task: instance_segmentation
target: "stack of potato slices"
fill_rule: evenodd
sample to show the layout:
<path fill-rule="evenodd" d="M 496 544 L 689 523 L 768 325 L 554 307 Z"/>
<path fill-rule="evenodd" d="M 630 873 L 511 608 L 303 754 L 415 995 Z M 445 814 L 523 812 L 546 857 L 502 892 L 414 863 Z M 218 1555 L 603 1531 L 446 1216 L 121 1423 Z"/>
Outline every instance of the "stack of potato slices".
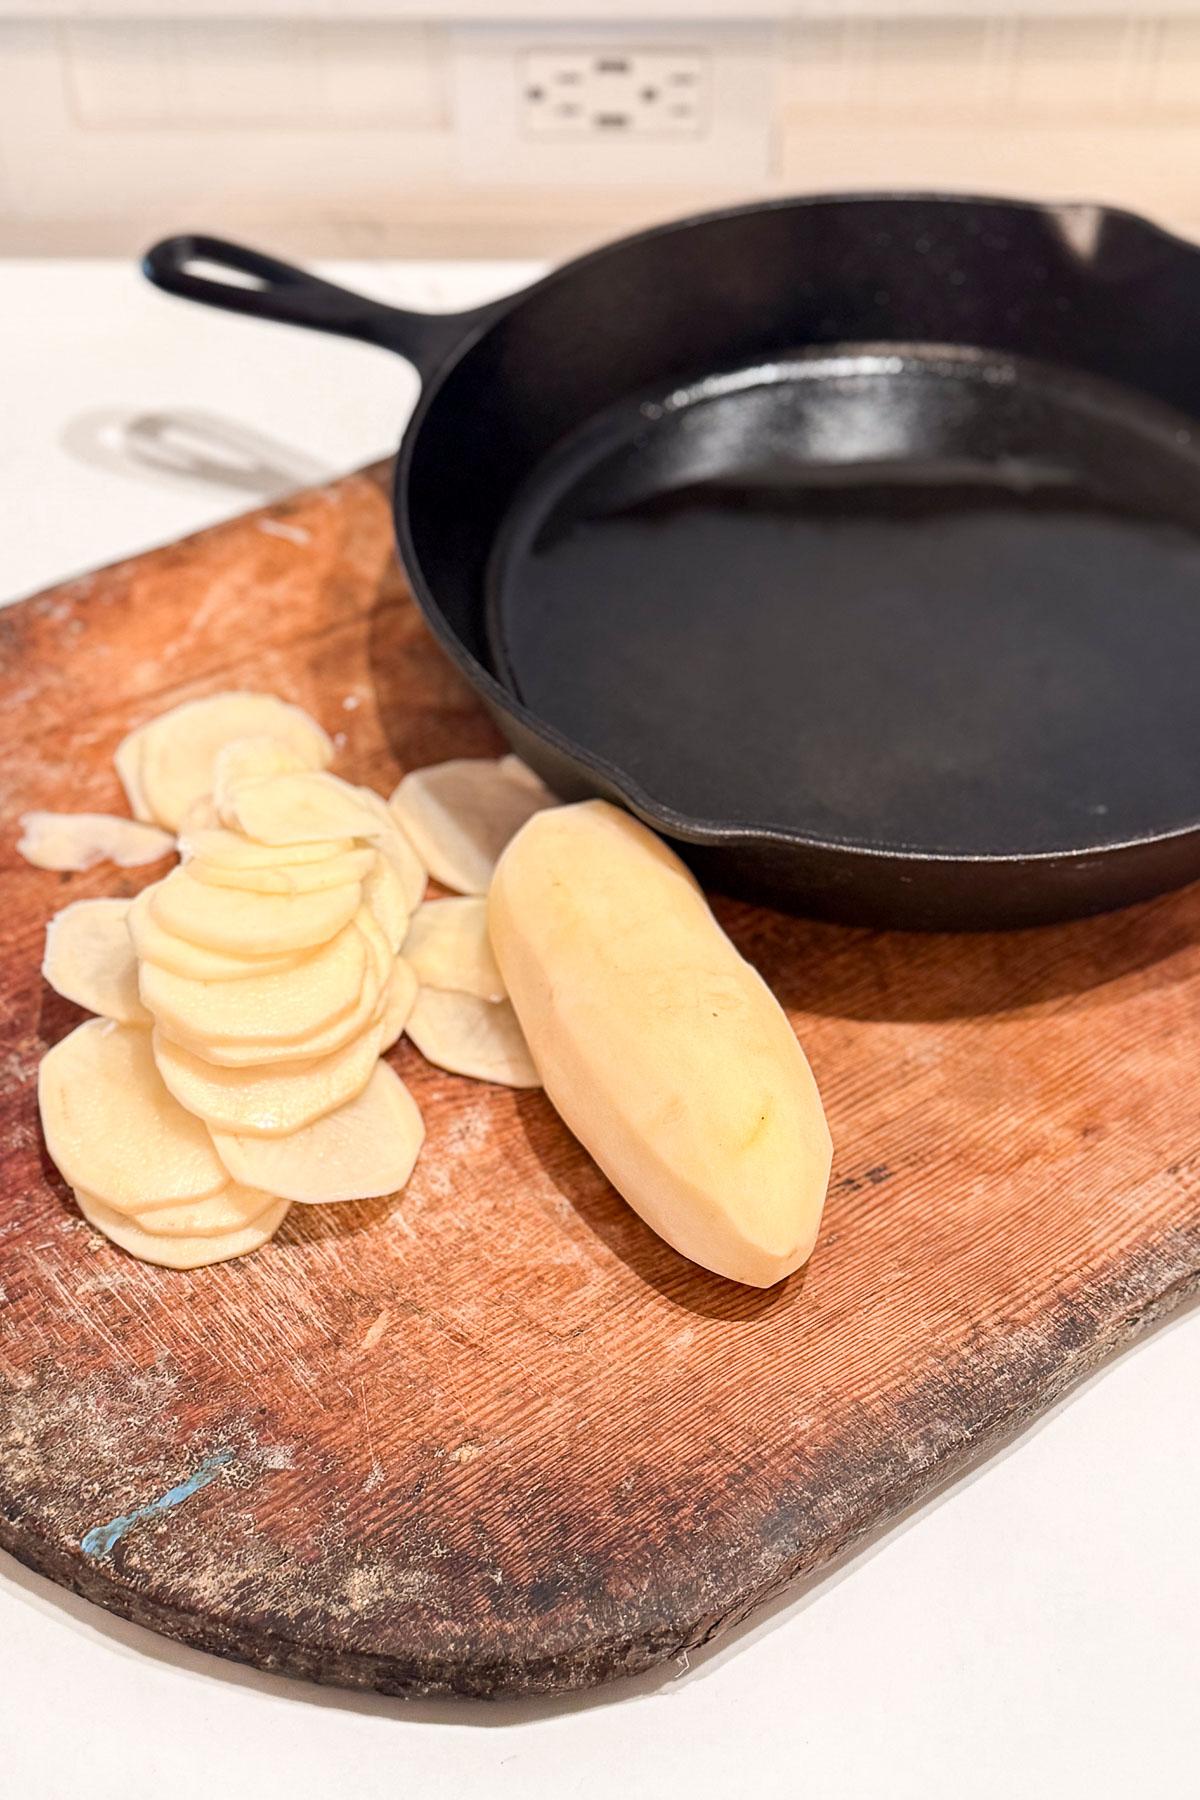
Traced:
<path fill-rule="evenodd" d="M 116 764 L 136 818 L 178 833 L 179 866 L 132 900 L 83 900 L 64 909 L 48 927 L 44 974 L 55 990 L 101 1016 L 80 1026 L 45 1055 L 38 1092 L 47 1147 L 92 1225 L 133 1254 L 170 1267 L 194 1267 L 244 1254 L 268 1241 L 292 1202 L 321 1204 L 383 1196 L 404 1188 L 423 1143 L 424 1123 L 408 1089 L 382 1057 L 408 1027 L 421 1053 L 451 1071 L 522 1086 L 538 1080 L 488 947 L 483 892 L 503 843 L 550 795 L 516 759 L 452 763 L 406 776 L 391 803 L 328 772 L 333 745 L 306 713 L 267 694 L 227 693 L 183 705 L 131 733 L 118 749 Z M 443 884 L 469 890 L 469 897 L 423 902 L 429 864 Z"/>

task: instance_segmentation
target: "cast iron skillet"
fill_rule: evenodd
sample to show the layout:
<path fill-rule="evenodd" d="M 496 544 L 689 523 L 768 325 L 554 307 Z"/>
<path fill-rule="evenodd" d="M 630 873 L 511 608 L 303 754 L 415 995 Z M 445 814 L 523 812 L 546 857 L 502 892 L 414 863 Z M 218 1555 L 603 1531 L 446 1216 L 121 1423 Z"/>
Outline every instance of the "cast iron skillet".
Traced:
<path fill-rule="evenodd" d="M 164 290 L 221 307 L 365 339 L 408 357 L 424 385 L 398 459 L 394 509 L 401 556 L 429 625 L 518 751 L 565 798 L 600 793 L 619 800 L 678 844 L 712 885 L 827 917 L 892 926 L 987 927 L 1037 923 L 1114 907 L 1200 876 L 1200 251 L 1122 211 L 943 197 L 829 197 L 753 206 L 651 230 L 569 264 L 520 295 L 458 316 L 412 314 L 353 295 L 274 259 L 203 236 L 174 237 L 148 252 L 144 270 Z M 201 263 L 250 278 L 248 287 L 196 272 Z"/>

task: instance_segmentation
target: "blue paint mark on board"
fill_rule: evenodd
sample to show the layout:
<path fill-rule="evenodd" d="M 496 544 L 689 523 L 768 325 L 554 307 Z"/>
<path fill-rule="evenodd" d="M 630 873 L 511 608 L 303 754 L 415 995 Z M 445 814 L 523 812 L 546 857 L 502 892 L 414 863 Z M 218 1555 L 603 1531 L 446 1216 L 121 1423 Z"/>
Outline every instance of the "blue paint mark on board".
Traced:
<path fill-rule="evenodd" d="M 120 1515 L 103 1525 L 92 1528 L 81 1539 L 81 1549 L 88 1557 L 101 1558 L 109 1555 L 124 1535 L 137 1524 L 165 1513 L 184 1502 L 214 1479 L 219 1470 L 234 1458 L 233 1449 L 222 1449 L 209 1456 L 183 1481 L 156 1499 L 125 1515 Z"/>

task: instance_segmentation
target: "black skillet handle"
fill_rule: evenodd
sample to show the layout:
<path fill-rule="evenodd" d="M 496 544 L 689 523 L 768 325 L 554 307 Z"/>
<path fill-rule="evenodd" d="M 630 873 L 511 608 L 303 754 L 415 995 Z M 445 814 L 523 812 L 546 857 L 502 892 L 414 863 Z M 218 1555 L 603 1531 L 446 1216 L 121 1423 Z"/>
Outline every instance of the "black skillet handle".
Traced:
<path fill-rule="evenodd" d="M 152 283 L 170 294 L 262 319 L 288 323 L 358 339 L 392 350 L 406 358 L 425 377 L 481 325 L 508 305 L 507 299 L 456 315 L 410 312 L 351 292 L 272 256 L 214 237 L 186 233 L 158 242 L 144 256 L 141 269 Z M 212 272 L 226 270 L 243 279 L 226 281 Z M 197 264 L 209 272 L 197 273 Z"/>

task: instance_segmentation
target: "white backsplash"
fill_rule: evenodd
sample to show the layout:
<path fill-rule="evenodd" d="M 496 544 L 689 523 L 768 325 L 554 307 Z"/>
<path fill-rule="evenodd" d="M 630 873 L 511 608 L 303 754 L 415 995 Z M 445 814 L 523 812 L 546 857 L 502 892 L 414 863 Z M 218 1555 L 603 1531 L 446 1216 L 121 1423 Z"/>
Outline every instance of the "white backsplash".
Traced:
<path fill-rule="evenodd" d="M 845 187 L 938 187 L 1120 202 L 1200 233 L 1200 6 L 1162 0 L 1137 8 L 1059 5 L 1054 15 L 960 2 L 898 11 L 893 3 L 815 6 L 811 16 L 738 25 L 712 15 L 733 8 L 662 0 L 657 21 L 640 23 L 619 0 L 602 8 L 608 23 L 562 22 L 570 8 L 527 5 L 544 17 L 504 27 L 498 0 L 456 5 L 454 26 L 425 21 L 407 0 L 361 6 L 375 17 L 333 18 L 328 0 L 258 0 L 241 20 L 220 0 L 158 6 L 149 17 L 103 18 L 106 7 L 49 2 L 28 19 L 14 0 L 0 0 L 0 254 L 130 254 L 162 231 L 200 227 L 255 237 L 296 255 L 561 255 L 610 233 L 665 215 L 754 195 Z M 710 99 L 701 132 L 689 140 L 654 130 L 641 109 L 628 127 L 560 137 L 522 124 L 518 83 L 529 56 L 562 49 L 616 46 L 666 59 L 681 49 L 702 55 Z"/>

